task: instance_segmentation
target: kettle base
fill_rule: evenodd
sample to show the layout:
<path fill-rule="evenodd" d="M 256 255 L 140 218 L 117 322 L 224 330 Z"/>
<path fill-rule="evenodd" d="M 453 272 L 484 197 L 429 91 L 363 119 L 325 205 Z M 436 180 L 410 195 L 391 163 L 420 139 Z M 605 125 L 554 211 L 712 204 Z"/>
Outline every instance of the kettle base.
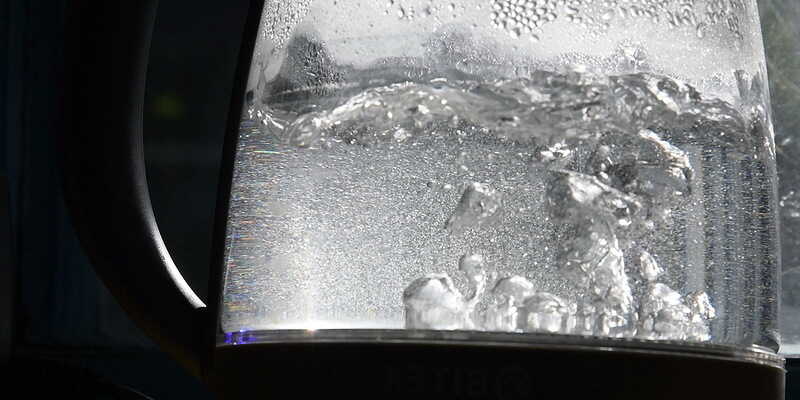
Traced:
<path fill-rule="evenodd" d="M 784 399 L 785 373 L 781 359 L 775 356 L 743 358 L 739 355 L 697 354 L 656 346 L 621 346 L 568 344 L 552 345 L 479 343 L 407 342 L 394 340 L 366 342 L 311 341 L 290 343 L 262 343 L 220 346 L 215 350 L 213 368 L 208 375 L 208 381 L 221 398 L 309 398 L 321 392 L 337 397 L 383 399 L 568 399 L 651 400 L 660 399 L 705 400 L 717 398 L 773 400 Z"/>

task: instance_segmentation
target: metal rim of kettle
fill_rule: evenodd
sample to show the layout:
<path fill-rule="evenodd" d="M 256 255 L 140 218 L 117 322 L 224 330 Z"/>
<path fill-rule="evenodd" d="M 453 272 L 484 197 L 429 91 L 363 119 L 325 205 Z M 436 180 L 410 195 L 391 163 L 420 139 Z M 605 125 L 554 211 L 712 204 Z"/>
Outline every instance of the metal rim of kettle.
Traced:
<path fill-rule="evenodd" d="M 622 352 L 655 355 L 674 355 L 689 358 L 713 358 L 718 360 L 741 361 L 779 368 L 784 368 L 784 358 L 767 348 L 755 345 L 745 348 L 727 345 L 671 340 L 651 340 L 632 338 L 616 338 L 580 335 L 569 335 L 550 333 L 520 333 L 498 332 L 386 329 L 326 329 L 322 330 L 290 330 L 250 331 L 231 333 L 218 336 L 218 341 L 229 347 L 251 343 L 260 343 L 278 345 L 285 343 L 351 343 L 374 344 L 388 343 L 417 344 L 456 344 L 464 346 L 477 346 L 523 348 L 531 350 L 541 349 L 592 352 Z"/>

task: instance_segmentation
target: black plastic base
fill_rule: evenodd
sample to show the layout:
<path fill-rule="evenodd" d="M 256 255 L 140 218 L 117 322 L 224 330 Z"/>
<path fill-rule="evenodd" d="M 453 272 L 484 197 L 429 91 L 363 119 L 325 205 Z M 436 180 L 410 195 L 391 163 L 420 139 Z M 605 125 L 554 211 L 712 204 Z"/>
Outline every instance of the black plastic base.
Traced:
<path fill-rule="evenodd" d="M 778 365 L 751 360 L 695 355 L 687 353 L 604 347 L 589 349 L 584 347 L 548 349 L 542 347 L 408 343 L 298 343 L 294 344 L 253 344 L 219 347 L 215 355 L 215 367 L 209 378 L 218 393 L 225 399 L 266 398 L 318 398 L 320 392 L 327 398 L 413 399 L 570 399 L 649 400 L 664 399 L 677 400 L 742 399 L 774 400 L 784 398 L 785 370 Z"/>

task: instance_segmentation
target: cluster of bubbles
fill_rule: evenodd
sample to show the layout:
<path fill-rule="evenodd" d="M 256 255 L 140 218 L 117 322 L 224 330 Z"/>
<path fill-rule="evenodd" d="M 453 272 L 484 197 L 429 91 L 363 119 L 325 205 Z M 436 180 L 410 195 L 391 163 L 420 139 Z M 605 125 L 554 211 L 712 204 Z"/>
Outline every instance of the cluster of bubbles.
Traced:
<path fill-rule="evenodd" d="M 601 33 L 609 29 L 613 20 L 636 19 L 647 19 L 657 24 L 664 23 L 673 28 L 689 26 L 694 28 L 698 37 L 702 39 L 711 25 L 722 24 L 737 38 L 742 39 L 740 19 L 744 11 L 743 0 L 708 0 L 703 8 L 697 0 L 523 0 L 492 0 L 491 22 L 495 27 L 503 29 L 514 37 L 526 36 L 533 40 L 538 40 L 541 29 L 543 25 L 561 18 L 568 22 L 580 25 L 595 33 Z"/>
<path fill-rule="evenodd" d="M 559 251 L 558 261 L 562 275 L 584 295 L 574 302 L 539 289 L 523 276 L 504 276 L 491 283 L 483 255 L 466 254 L 459 260 L 459 270 L 469 281 L 470 294 L 462 295 L 447 274 L 432 274 L 416 280 L 404 291 L 407 327 L 417 329 L 476 329 L 512 332 L 538 332 L 703 341 L 710 338 L 707 322 L 715 317 L 715 312 L 706 293 L 696 292 L 684 296 L 658 279 L 665 273 L 650 253 L 637 245 L 637 239 L 655 229 L 671 205 L 687 192 L 692 169 L 686 154 L 651 131 L 643 130 L 633 139 L 600 145 L 582 173 L 561 168 L 572 152 L 563 143 L 541 150 L 538 161 L 550 174 L 547 196 L 550 217 L 571 233 Z M 460 200 L 446 225 L 451 231 L 469 226 L 475 229 L 496 218 L 503 206 L 503 194 L 486 184 L 474 182 L 465 188 Z M 630 284 L 631 278 L 626 270 L 626 258 L 634 263 L 632 268 L 643 288 L 636 299 Z M 489 305 L 485 311 L 476 312 L 475 305 L 481 301 L 487 296 Z"/>
<path fill-rule="evenodd" d="M 609 78 L 617 87 L 632 90 L 630 97 L 617 90 L 614 97 L 601 102 L 597 96 L 603 89 L 593 85 L 593 113 L 603 102 L 621 113 L 617 117 L 602 113 L 603 129 L 586 123 L 592 115 L 580 110 L 583 129 L 599 129 L 589 140 L 577 127 L 554 126 L 548 127 L 562 136 L 552 144 L 539 147 L 532 158 L 531 165 L 537 176 L 546 176 L 545 207 L 548 216 L 558 228 L 562 238 L 555 261 L 564 281 L 570 284 L 578 295 L 566 298 L 541 289 L 523 275 L 494 276 L 486 271 L 503 269 L 489 268 L 481 253 L 466 254 L 459 260 L 459 270 L 469 281 L 469 294 L 461 294 L 447 274 L 440 273 L 424 276 L 411 283 L 404 292 L 406 327 L 414 329 L 463 329 L 512 332 L 539 332 L 669 340 L 705 341 L 710 339 L 709 321 L 715 317 L 715 311 L 706 292 L 679 293 L 666 282 L 664 271 L 646 246 L 647 238 L 670 229 L 671 211 L 689 199 L 694 171 L 688 154 L 665 138 L 670 133 L 636 126 L 635 121 L 660 121 L 676 128 L 685 117 L 696 122 L 697 108 L 702 103 L 694 90 L 667 79 L 649 82 L 641 75 Z M 503 214 L 504 194 L 487 183 L 473 182 L 467 184 L 446 225 L 447 234 L 456 235 L 467 229 L 477 229 L 496 220 Z M 525 113 L 502 119 L 494 125 L 487 121 L 497 134 L 516 140 L 526 139 L 514 133 L 515 127 L 526 127 L 528 136 L 536 125 L 524 123 Z M 563 113 L 584 107 L 577 97 L 571 101 L 564 99 L 555 108 L 547 108 L 548 101 L 539 100 L 537 107 L 565 122 Z M 494 85 L 494 96 L 533 93 L 532 82 L 522 82 L 528 91 L 506 91 L 505 85 Z M 615 120 L 634 132 L 609 130 Z M 547 129 L 547 120 L 537 113 L 538 129 Z M 541 83 L 552 86 L 557 76 L 551 76 Z M 731 127 L 730 131 L 744 131 L 743 127 Z M 684 116 L 681 109 L 693 110 Z M 559 93 L 569 93 L 566 85 Z"/>
<path fill-rule="evenodd" d="M 428 0 L 427 3 L 420 7 L 408 4 L 404 4 L 399 0 L 388 0 L 384 13 L 386 15 L 393 15 L 402 20 L 412 21 L 416 18 L 433 18 L 438 21 L 448 16 L 453 18 L 457 18 L 461 9 L 463 9 L 463 5 L 459 5 L 453 2 L 437 2 L 432 0 Z"/>
<path fill-rule="evenodd" d="M 276 48 L 282 48 L 290 38 L 297 24 L 301 22 L 308 12 L 311 1 L 307 0 L 298 0 L 300 1 L 282 2 L 265 2 L 263 14 L 270 17 L 262 19 L 263 23 L 260 36 L 270 39 Z"/>
<path fill-rule="evenodd" d="M 490 15 L 492 23 L 495 27 L 504 29 L 516 39 L 524 35 L 534 41 L 538 41 L 539 38 L 535 32 L 543 25 L 548 22 L 555 21 L 558 15 L 557 1 L 543 0 L 493 0 L 492 5 L 492 11 Z"/>
<path fill-rule="evenodd" d="M 559 203 L 551 214 L 555 220 L 568 226 L 573 232 L 573 237 L 564 243 L 559 259 L 562 275 L 585 295 L 571 301 L 538 288 L 524 276 L 515 275 L 493 278 L 484 256 L 479 253 L 464 254 L 458 261 L 458 270 L 468 281 L 468 294 L 461 294 L 449 275 L 442 273 L 429 274 L 412 282 L 403 293 L 406 327 L 414 329 L 479 330 L 511 332 L 535 332 L 592 335 L 612 337 L 638 337 L 648 339 L 705 341 L 711 338 L 707 322 L 715 317 L 715 311 L 706 292 L 694 292 L 684 296 L 659 280 L 664 272 L 649 251 L 629 246 L 624 250 L 617 235 L 630 239 L 632 225 L 652 223 L 644 220 L 632 222 L 633 216 L 643 212 L 644 204 L 635 194 L 625 193 L 602 182 L 599 178 L 573 172 L 553 171 L 553 183 L 548 192 L 549 201 Z M 451 229 L 469 224 L 474 228 L 496 219 L 503 202 L 502 194 L 485 184 L 474 182 L 467 186 L 447 225 Z M 644 288 L 635 299 L 626 270 L 624 252 L 635 252 L 639 256 L 633 257 L 634 272 Z M 670 169 L 688 167 L 679 157 L 663 163 L 664 174 L 673 175 Z M 478 303 L 489 303 L 483 310 L 475 308 Z M 648 185 L 653 181 L 637 183 Z"/>

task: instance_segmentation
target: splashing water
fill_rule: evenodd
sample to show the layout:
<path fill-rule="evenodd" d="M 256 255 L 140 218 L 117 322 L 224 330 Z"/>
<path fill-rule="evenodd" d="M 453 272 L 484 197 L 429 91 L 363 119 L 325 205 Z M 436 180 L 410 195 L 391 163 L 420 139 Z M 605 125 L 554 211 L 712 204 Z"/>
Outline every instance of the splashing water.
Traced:
<path fill-rule="evenodd" d="M 705 341 L 710 340 L 722 296 L 692 277 L 712 255 L 694 245 L 705 228 L 693 224 L 691 212 L 698 207 L 708 213 L 723 182 L 716 182 L 715 157 L 724 157 L 726 168 L 753 168 L 759 155 L 769 154 L 762 133 L 746 111 L 719 100 L 705 99 L 692 87 L 658 75 L 642 74 L 601 77 L 537 71 L 525 78 L 484 80 L 464 75 L 433 77 L 424 81 L 346 87 L 310 106 L 305 92 L 285 93 L 267 109 L 253 111 L 264 123 L 260 131 L 239 145 L 269 147 L 269 168 L 262 171 L 272 195 L 285 201 L 263 204 L 270 218 L 259 238 L 265 243 L 284 243 L 270 257 L 282 261 L 301 253 L 309 261 L 286 264 L 283 285 L 273 285 L 258 304 L 302 322 L 309 309 L 358 321 L 371 317 L 391 327 L 399 318 L 406 328 L 556 333 Z M 266 192 L 261 184 L 231 201 L 233 220 L 250 218 L 255 198 Z M 741 253 L 752 247 L 758 238 L 742 237 Z M 730 209 L 751 213 L 752 204 L 729 204 Z M 283 306 L 270 298 L 295 299 L 291 309 Z M 729 174 L 753 174 L 733 169 Z"/>

